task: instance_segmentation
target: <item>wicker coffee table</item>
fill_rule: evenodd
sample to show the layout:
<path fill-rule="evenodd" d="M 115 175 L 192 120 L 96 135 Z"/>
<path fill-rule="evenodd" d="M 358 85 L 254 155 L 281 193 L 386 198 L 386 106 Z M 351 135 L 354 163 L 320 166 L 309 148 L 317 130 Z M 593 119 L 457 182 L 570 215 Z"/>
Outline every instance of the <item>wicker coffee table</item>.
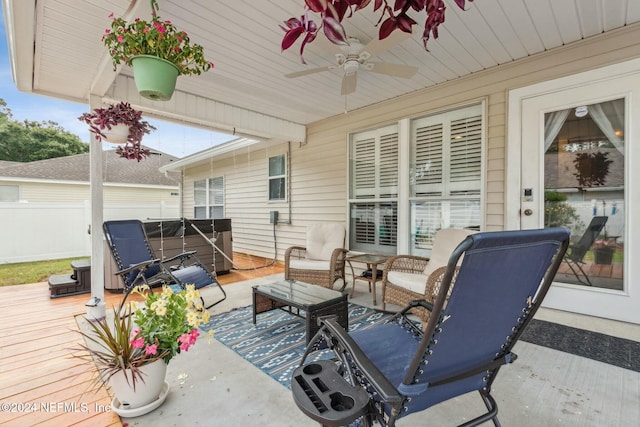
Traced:
<path fill-rule="evenodd" d="M 306 342 L 308 343 L 319 329 L 317 318 L 335 314 L 341 326 L 348 330 L 348 309 L 347 294 L 316 285 L 293 280 L 283 280 L 269 284 L 253 286 L 253 323 L 256 324 L 256 316 L 261 313 L 279 308 L 306 319 Z"/>

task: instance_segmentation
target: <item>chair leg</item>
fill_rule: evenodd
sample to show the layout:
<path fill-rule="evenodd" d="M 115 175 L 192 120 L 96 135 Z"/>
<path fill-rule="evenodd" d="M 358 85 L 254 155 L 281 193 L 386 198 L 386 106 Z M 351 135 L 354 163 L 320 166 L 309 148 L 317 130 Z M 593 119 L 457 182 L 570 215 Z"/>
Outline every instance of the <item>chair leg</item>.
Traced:
<path fill-rule="evenodd" d="M 472 427 L 477 426 L 491 420 L 493 421 L 495 427 L 501 427 L 500 423 L 497 417 L 498 410 L 497 405 L 494 399 L 489 393 L 488 391 L 479 391 L 480 394 L 488 410 L 488 412 L 465 423 L 459 425 L 458 427 Z"/>
<path fill-rule="evenodd" d="M 580 283 L 587 286 L 593 286 L 588 276 L 579 264 L 575 262 L 570 262 L 565 260 L 566 263 L 569 267 L 578 281 Z M 581 279 L 580 276 L 573 266 L 573 263 L 578 268 L 586 280 L 586 282 Z"/>

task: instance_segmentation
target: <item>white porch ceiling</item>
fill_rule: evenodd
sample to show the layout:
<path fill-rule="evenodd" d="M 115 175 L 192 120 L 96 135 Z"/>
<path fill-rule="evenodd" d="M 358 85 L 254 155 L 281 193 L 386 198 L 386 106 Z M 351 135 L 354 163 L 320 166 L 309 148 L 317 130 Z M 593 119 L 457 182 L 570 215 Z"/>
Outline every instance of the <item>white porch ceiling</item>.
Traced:
<path fill-rule="evenodd" d="M 158 115 L 176 119 L 181 118 L 223 130 L 266 138 L 299 134 L 306 124 L 491 68 L 613 30 L 640 21 L 640 0 L 477 0 L 467 5 L 467 11 L 461 12 L 451 0 L 447 0 L 446 22 L 440 27 L 440 37 L 429 41 L 429 52 L 425 51 L 420 40 L 424 15 L 413 14 L 420 27 L 415 35 L 375 58 L 380 61 L 417 66 L 419 72 L 411 79 L 394 78 L 369 72 L 359 72 L 357 92 L 345 97 L 340 94 L 341 70 L 334 70 L 293 79 L 285 78 L 283 74 L 334 64 L 334 51 L 329 43 L 314 42 L 305 51 L 306 66 L 300 62 L 297 45 L 283 53 L 279 52 L 283 31 L 278 27 L 285 19 L 303 14 L 304 0 L 158 0 L 161 16 L 188 32 L 193 41 L 204 45 L 206 54 L 215 64 L 215 69 L 200 76 L 180 77 L 177 84 L 178 95 L 168 102 L 152 102 L 137 98 L 130 88 L 130 70 L 126 67 L 119 70 L 117 78 L 100 38 L 110 23 L 109 14 L 123 15 L 131 6 L 140 17 L 149 18 L 149 0 L 83 0 L 3 0 L 16 82 L 20 90 L 88 103 L 92 92 L 107 99 L 128 98 L 132 103 Z M 366 12 L 357 12 L 345 25 L 348 35 L 357 37 L 365 44 L 377 35 L 378 16 L 369 5 Z M 269 127 L 288 129 L 278 134 Z"/>

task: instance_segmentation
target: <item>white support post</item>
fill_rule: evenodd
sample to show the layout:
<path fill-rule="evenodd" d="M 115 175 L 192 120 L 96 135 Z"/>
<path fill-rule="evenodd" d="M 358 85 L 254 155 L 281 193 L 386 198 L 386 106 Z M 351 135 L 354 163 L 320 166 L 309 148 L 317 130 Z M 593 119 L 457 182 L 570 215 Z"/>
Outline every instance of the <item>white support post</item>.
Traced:
<path fill-rule="evenodd" d="M 106 308 L 104 298 L 104 253 L 102 225 L 103 221 L 103 160 L 102 143 L 96 139 L 94 134 L 90 132 L 90 187 L 91 211 L 91 299 L 86 303 L 87 311 L 87 317 L 90 319 L 103 319 L 106 315 Z M 92 110 L 101 106 L 101 99 L 95 95 L 91 95 L 90 100 L 90 107 Z"/>

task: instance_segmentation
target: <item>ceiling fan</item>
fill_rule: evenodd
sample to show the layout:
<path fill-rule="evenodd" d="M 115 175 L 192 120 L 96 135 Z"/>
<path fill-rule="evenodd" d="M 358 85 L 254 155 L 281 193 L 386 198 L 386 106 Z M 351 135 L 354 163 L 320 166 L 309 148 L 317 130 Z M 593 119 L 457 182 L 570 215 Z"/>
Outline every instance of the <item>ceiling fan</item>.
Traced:
<path fill-rule="evenodd" d="M 383 40 L 374 39 L 366 45 L 363 45 L 357 38 L 349 37 L 349 45 L 340 46 L 341 52 L 335 55 L 337 64 L 304 70 L 287 74 L 284 77 L 294 78 L 338 68 L 341 68 L 344 72 L 342 80 L 341 95 L 347 95 L 356 91 L 358 71 L 362 70 L 397 77 L 406 78 L 410 78 L 414 76 L 418 69 L 417 67 L 400 64 L 396 64 L 381 62 L 369 62 L 369 59 L 387 50 L 401 41 L 409 37 L 409 34 L 398 31 Z"/>

